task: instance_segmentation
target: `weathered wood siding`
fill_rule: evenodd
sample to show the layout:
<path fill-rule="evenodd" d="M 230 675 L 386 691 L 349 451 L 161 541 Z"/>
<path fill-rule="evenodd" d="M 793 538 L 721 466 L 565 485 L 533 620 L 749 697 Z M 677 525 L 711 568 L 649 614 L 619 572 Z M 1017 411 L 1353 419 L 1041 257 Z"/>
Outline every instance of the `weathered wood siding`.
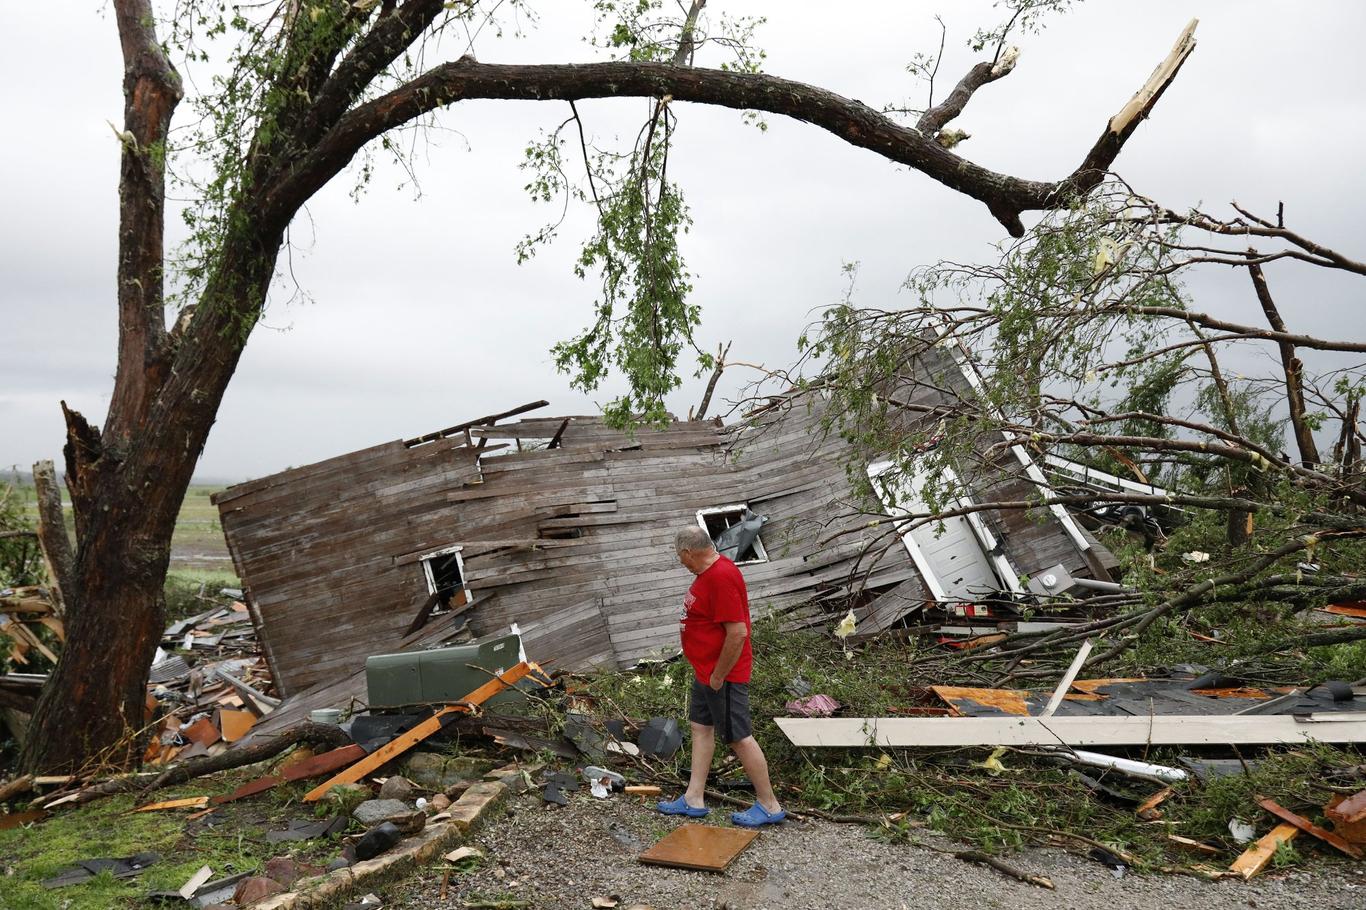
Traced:
<path fill-rule="evenodd" d="M 628 437 L 593 417 L 541 418 L 483 427 L 412 447 L 396 441 L 230 488 L 216 497 L 229 547 L 279 688 L 287 696 L 354 677 L 368 655 L 433 643 L 466 620 L 477 635 L 503 631 L 514 621 L 523 629 L 529 657 L 565 668 L 625 665 L 677 645 L 682 596 L 691 580 L 673 553 L 673 535 L 705 508 L 742 503 L 770 519 L 761 536 L 770 560 L 742 567 L 756 616 L 823 599 L 835 605 L 863 588 L 896 592 L 862 611 L 871 624 L 884 628 L 905 612 L 894 604 L 925 598 L 923 586 L 905 549 L 869 524 L 844 469 L 852 451 L 840 436 L 821 432 L 818 400 L 790 402 L 728 429 L 715 422 L 679 422 Z M 1077 576 L 1097 575 L 1057 522 L 1017 512 L 987 517 L 1018 569 L 1027 574 L 1060 562 Z M 402 636 L 428 596 L 421 555 L 452 546 L 462 546 L 466 582 L 476 601 L 456 621 L 438 616 L 416 636 Z M 966 387 L 945 357 L 933 365 L 939 387 L 915 392 L 925 402 L 952 405 Z M 1031 486 L 1013 457 L 984 479 L 994 496 Z M 508 443 L 557 437 L 556 449 L 520 451 Z"/>

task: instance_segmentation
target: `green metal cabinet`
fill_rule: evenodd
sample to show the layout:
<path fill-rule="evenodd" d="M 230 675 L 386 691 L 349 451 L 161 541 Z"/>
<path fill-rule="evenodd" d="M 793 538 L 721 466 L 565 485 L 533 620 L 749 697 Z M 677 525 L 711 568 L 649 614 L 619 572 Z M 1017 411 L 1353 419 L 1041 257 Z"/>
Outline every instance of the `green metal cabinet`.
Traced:
<path fill-rule="evenodd" d="M 434 650 L 370 656 L 366 662 L 367 693 L 369 706 L 374 709 L 457 701 L 470 694 L 491 679 L 490 673 L 502 673 L 519 662 L 520 636 L 512 634 L 475 643 Z M 508 689 L 485 703 L 491 705 L 520 697 L 520 692 Z"/>

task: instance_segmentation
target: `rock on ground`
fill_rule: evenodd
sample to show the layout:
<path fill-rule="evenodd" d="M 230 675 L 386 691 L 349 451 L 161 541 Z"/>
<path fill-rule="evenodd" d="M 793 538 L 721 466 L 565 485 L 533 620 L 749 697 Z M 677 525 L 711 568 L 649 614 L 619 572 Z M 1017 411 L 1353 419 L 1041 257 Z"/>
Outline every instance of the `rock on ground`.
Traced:
<path fill-rule="evenodd" d="M 1359 865 L 1324 863 L 1312 872 L 1265 874 L 1250 882 L 1210 882 L 1185 876 L 1129 874 L 1118 880 L 1100 863 L 1055 850 L 1030 850 L 1006 858 L 1027 871 L 1049 877 L 1058 890 L 1048 891 L 925 848 L 879 841 L 859 827 L 812 821 L 766 830 L 722 875 L 639 865 L 636 854 L 683 822 L 655 814 L 652 803 L 619 796 L 605 801 L 574 793 L 567 808 L 547 808 L 534 793 L 516 799 L 508 816 L 493 820 L 470 842 L 484 851 L 488 862 L 471 874 L 452 873 L 446 901 L 440 901 L 441 863 L 384 890 L 385 906 L 394 910 L 456 910 L 472 899 L 506 896 L 529 901 L 536 910 L 591 907 L 592 897 L 616 895 L 622 907 L 645 903 L 655 910 L 765 910 L 782 908 L 900 910 L 1038 910 L 1064 907 L 1073 910 L 1357 910 L 1366 909 L 1366 871 Z M 708 822 L 716 824 L 730 813 L 714 810 Z"/>

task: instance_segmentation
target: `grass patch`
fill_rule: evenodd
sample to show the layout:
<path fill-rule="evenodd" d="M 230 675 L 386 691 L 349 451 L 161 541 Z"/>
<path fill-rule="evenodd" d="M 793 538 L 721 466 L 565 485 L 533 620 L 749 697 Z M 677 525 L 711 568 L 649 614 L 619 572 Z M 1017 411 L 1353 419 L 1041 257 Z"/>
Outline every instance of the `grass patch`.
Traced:
<path fill-rule="evenodd" d="M 294 843 L 271 844 L 265 841 L 266 831 L 287 826 L 289 818 L 314 816 L 315 807 L 302 803 L 307 781 L 281 787 L 254 799 L 226 804 L 215 811 L 219 824 L 205 828 L 188 822 L 184 811 L 136 813 L 129 811 L 144 802 L 223 793 L 264 772 L 263 766 L 257 766 L 157 792 L 145 799 L 130 794 L 107 798 L 73 810 L 61 812 L 33 828 L 0 831 L 0 907 L 28 910 L 95 910 L 147 906 L 145 895 L 152 891 L 178 888 L 203 865 L 211 866 L 215 879 L 240 872 L 259 872 L 270 857 L 293 854 L 300 860 L 323 866 L 337 851 L 337 842 L 324 839 Z M 49 891 L 40 882 L 82 859 L 129 856 L 145 851 L 157 852 L 163 858 L 134 879 L 119 880 L 105 874 L 89 882 Z"/>

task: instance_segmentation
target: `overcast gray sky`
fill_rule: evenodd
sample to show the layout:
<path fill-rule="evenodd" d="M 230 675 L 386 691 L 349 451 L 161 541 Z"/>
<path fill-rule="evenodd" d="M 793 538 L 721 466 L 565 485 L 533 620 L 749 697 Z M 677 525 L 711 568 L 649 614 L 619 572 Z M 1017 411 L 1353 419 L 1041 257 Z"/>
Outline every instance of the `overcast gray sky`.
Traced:
<path fill-rule="evenodd" d="M 546 397 L 553 413 L 590 413 L 614 394 L 578 395 L 554 369 L 547 350 L 590 320 L 594 288 L 569 270 L 587 223 L 578 215 L 554 249 L 518 267 L 513 245 L 553 214 L 527 201 L 517 163 L 528 140 L 567 115 L 563 104 L 466 102 L 440 115 L 444 131 L 418 157 L 421 198 L 393 168 L 382 168 L 358 204 L 344 179 L 323 190 L 294 229 L 293 273 L 311 300 L 290 303 L 291 283 L 279 280 L 267 316 L 248 346 L 200 463 L 200 477 L 237 479 L 256 476 Z M 1366 187 L 1360 164 L 1366 144 L 1366 3 L 1199 0 L 1090 1 L 1019 41 L 1024 51 L 1013 75 L 981 90 L 957 125 L 973 134 L 960 150 L 982 165 L 1020 176 L 1054 180 L 1074 168 L 1110 117 L 1145 79 L 1192 15 L 1200 18 L 1197 50 L 1116 165 L 1138 189 L 1172 207 L 1237 201 L 1267 212 L 1283 199 L 1292 226 L 1359 259 L 1366 251 L 1359 220 Z M 114 371 L 118 146 L 106 122 L 121 120 L 121 65 L 113 20 L 98 0 L 55 0 L 6 7 L 7 54 L 0 56 L 0 200 L 0 466 L 60 457 L 62 399 L 98 423 L 107 407 Z M 684 243 L 703 313 L 702 344 L 733 340 L 732 358 L 777 365 L 789 363 L 800 328 L 841 295 L 843 261 L 861 261 L 858 302 L 894 307 L 902 280 L 917 264 L 988 256 L 1004 232 L 981 205 L 807 125 L 772 118 L 767 133 L 743 125 L 735 112 L 680 105 L 681 127 L 669 166 L 686 187 L 696 224 Z M 1001 16 L 989 3 L 958 0 L 845 1 L 711 0 L 709 11 L 768 16 L 759 34 L 768 72 L 832 89 L 875 106 L 919 95 L 904 64 L 938 44 L 937 12 L 950 28 L 941 82 L 953 83 L 977 59 L 964 45 L 974 29 Z M 1360 322 L 1360 292 L 1348 282 L 1279 263 L 1267 269 L 1292 329 L 1327 333 Z M 591 59 L 589 3 L 546 0 L 538 27 L 522 40 L 480 40 L 481 62 L 578 62 Z M 580 104 L 590 131 L 605 140 L 638 129 L 643 101 Z M 1200 284 L 1202 308 L 1251 320 L 1258 311 L 1242 275 Z M 681 415 L 699 398 L 703 380 L 689 380 L 670 404 Z M 737 369 L 722 382 L 725 395 L 751 376 Z"/>

